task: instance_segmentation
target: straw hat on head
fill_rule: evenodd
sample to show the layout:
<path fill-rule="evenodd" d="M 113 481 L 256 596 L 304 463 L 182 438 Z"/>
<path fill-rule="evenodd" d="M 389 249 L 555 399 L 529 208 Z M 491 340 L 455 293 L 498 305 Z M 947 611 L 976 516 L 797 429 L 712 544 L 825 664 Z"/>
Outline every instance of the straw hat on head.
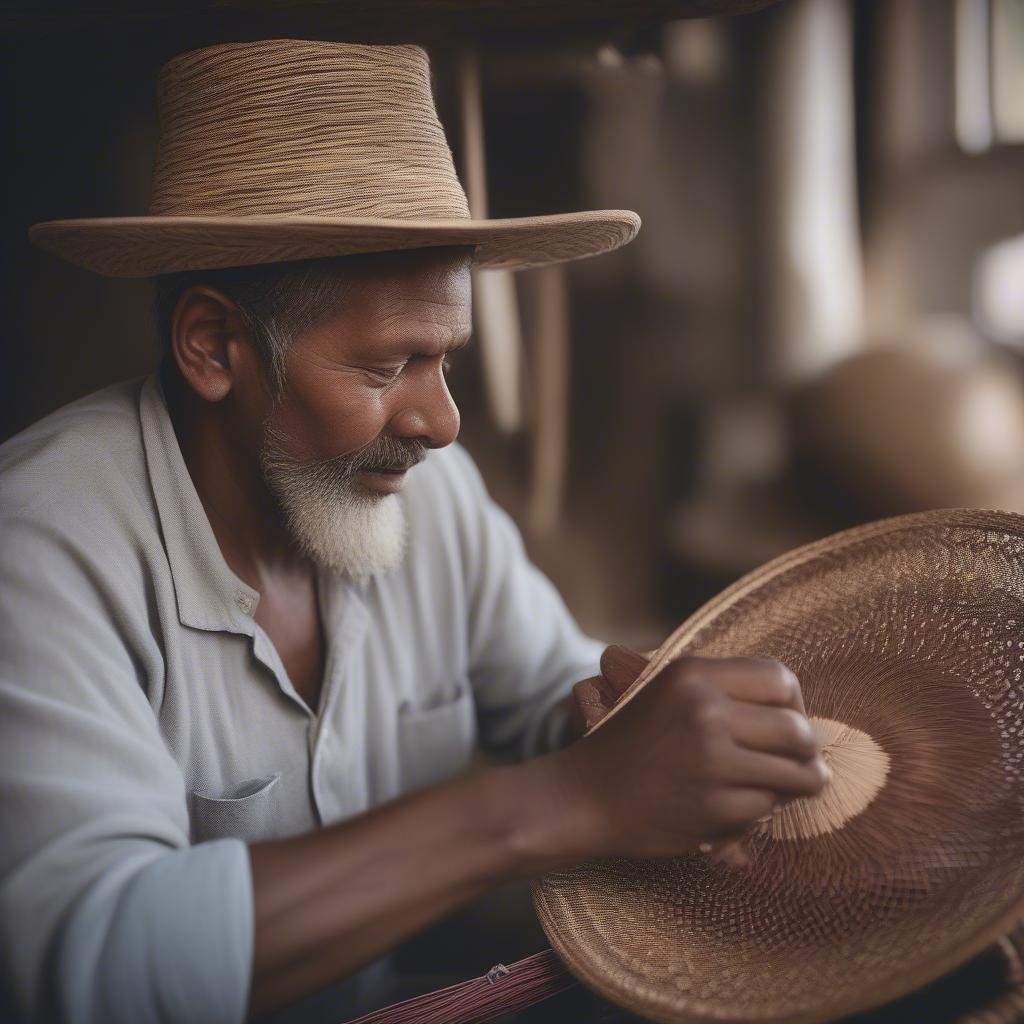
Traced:
<path fill-rule="evenodd" d="M 415 46 L 378 46 L 283 39 L 214 46 L 181 54 L 162 67 L 159 86 L 160 136 L 149 216 L 50 221 L 32 226 L 29 238 L 41 247 L 86 268 L 109 276 L 144 277 L 179 271 L 249 265 L 389 250 L 461 245 L 475 247 L 475 265 L 516 269 L 558 263 L 610 251 L 632 240 L 639 228 L 639 217 L 630 211 L 605 210 L 511 219 L 473 220 L 432 100 L 427 53 Z"/>

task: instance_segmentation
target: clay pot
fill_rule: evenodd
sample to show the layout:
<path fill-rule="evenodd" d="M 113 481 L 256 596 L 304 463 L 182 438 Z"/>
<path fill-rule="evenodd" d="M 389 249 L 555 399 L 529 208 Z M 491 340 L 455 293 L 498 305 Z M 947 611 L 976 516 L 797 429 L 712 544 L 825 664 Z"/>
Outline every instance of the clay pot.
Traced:
<path fill-rule="evenodd" d="M 870 348 L 838 364 L 793 395 L 788 407 L 792 446 L 803 479 L 820 492 L 853 505 L 863 514 L 882 516 L 932 508 L 969 507 L 1024 511 L 1024 375 L 1018 365 L 967 338 L 929 337 L 913 343 Z"/>

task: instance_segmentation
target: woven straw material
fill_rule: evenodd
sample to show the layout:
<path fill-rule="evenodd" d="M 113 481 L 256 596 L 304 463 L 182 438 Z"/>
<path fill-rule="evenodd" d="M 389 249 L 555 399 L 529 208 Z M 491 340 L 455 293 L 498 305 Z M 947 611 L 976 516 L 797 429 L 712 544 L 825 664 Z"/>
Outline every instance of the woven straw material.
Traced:
<path fill-rule="evenodd" d="M 792 667 L 800 678 L 809 716 L 834 723 L 829 736 L 846 751 L 832 760 L 835 783 L 847 786 L 846 811 L 824 829 L 829 791 L 785 822 L 757 829 L 744 841 L 752 863 L 740 870 L 701 855 L 652 861 L 608 860 L 553 873 L 534 887 L 537 912 L 555 950 L 581 979 L 616 1003 L 657 1021 L 827 1021 L 884 1004 L 953 969 L 1009 930 L 1024 913 L 1024 517 L 994 512 L 940 511 L 893 519 L 843 533 L 782 557 L 732 586 L 681 626 L 622 700 L 632 699 L 654 673 L 677 654 L 774 656 Z"/>
<path fill-rule="evenodd" d="M 633 239 L 640 219 L 629 211 L 599 211 L 502 220 L 472 220 L 432 99 L 427 55 L 420 47 L 270 40 L 210 47 L 179 55 L 162 68 L 158 92 L 161 129 L 149 216 L 52 221 L 33 226 L 29 236 L 38 245 L 84 267 L 111 276 L 138 277 L 170 272 L 433 246 L 473 245 L 479 266 L 517 268 L 546 265 L 609 251 Z"/>

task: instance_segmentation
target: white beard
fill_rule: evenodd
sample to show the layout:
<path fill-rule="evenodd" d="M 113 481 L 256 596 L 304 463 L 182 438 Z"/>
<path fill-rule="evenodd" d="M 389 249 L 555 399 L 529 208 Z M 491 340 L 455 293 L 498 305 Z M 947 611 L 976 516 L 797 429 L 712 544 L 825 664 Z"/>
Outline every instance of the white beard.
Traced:
<path fill-rule="evenodd" d="M 265 479 L 280 503 L 285 515 L 288 531 L 304 553 L 317 565 L 358 581 L 393 570 L 401 563 L 405 555 L 407 534 L 404 506 L 398 494 L 374 495 L 360 489 L 350 471 L 346 456 L 314 462 L 299 462 L 284 452 L 279 435 L 268 428 L 261 460 Z"/>

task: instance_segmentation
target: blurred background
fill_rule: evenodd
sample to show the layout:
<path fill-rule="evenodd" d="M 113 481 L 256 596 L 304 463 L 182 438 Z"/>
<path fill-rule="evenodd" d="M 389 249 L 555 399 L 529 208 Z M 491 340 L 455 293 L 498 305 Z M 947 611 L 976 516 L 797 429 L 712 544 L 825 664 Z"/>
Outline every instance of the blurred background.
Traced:
<path fill-rule="evenodd" d="M 157 348 L 148 282 L 97 278 L 29 247 L 25 230 L 40 219 L 145 213 L 157 130 L 154 89 L 160 63 L 182 49 L 267 35 L 424 43 L 433 53 L 437 102 L 476 215 L 507 216 L 601 207 L 634 208 L 645 222 L 637 242 L 611 256 L 523 275 L 483 274 L 475 284 L 476 342 L 456 363 L 451 384 L 463 414 L 463 437 L 496 498 L 519 522 L 534 560 L 554 579 L 582 625 L 594 635 L 648 650 L 721 587 L 786 549 L 869 519 L 934 507 L 976 506 L 1024 511 L 1024 0 L 750 0 L 745 16 L 677 19 L 683 0 L 606 3 L 400 0 L 105 4 L 45 0 L 5 5 L 2 61 L 8 104 L 0 441 L 80 394 L 155 368 Z M 541 948 L 542 936 L 526 927 L 521 953 Z"/>
<path fill-rule="evenodd" d="M 6 258 L 0 439 L 80 394 L 153 368 L 157 356 L 148 282 L 97 278 L 29 247 L 25 229 L 39 219 L 145 212 L 157 129 L 154 88 L 159 65 L 178 50 L 220 41 L 275 35 L 425 43 L 433 54 L 438 104 L 475 211 L 500 216 L 600 207 L 632 207 L 645 221 L 638 241 L 616 254 L 550 271 L 480 275 L 476 291 L 476 343 L 456 366 L 452 387 L 464 414 L 464 437 L 496 497 L 519 521 L 534 558 L 555 580 L 583 625 L 596 635 L 649 648 L 720 587 L 787 548 L 867 519 L 934 506 L 1024 506 L 1024 0 L 791 0 L 749 4 L 746 16 L 673 19 L 674 3 L 382 3 L 209 4 L 103 6 L 49 2 L 7 8 L 3 63 L 8 82 Z"/>
<path fill-rule="evenodd" d="M 496 496 L 520 522 L 535 560 L 555 579 L 583 625 L 596 635 L 649 648 L 718 588 L 787 548 L 865 519 L 943 505 L 1024 508 L 1024 34 L 1022 0 L 782 0 L 743 17 L 672 20 L 672 4 L 608 4 L 599 18 L 558 3 L 503 12 L 500 2 L 453 14 L 452 4 L 313 4 L 117 9 L 38 3 L 7 15 L 3 66 L 9 78 L 5 302 L 0 437 L 5 438 L 56 407 L 105 384 L 152 369 L 156 351 L 148 282 L 97 278 L 30 248 L 24 232 L 36 220 L 144 212 L 156 135 L 154 84 L 161 62 L 185 47 L 270 34 L 424 42 L 433 52 L 438 103 L 474 208 L 502 216 L 607 206 L 633 208 L 645 221 L 639 240 L 619 253 L 551 272 L 481 275 L 477 289 L 477 343 L 455 369 L 453 388 L 464 414 L 464 437 Z"/>

